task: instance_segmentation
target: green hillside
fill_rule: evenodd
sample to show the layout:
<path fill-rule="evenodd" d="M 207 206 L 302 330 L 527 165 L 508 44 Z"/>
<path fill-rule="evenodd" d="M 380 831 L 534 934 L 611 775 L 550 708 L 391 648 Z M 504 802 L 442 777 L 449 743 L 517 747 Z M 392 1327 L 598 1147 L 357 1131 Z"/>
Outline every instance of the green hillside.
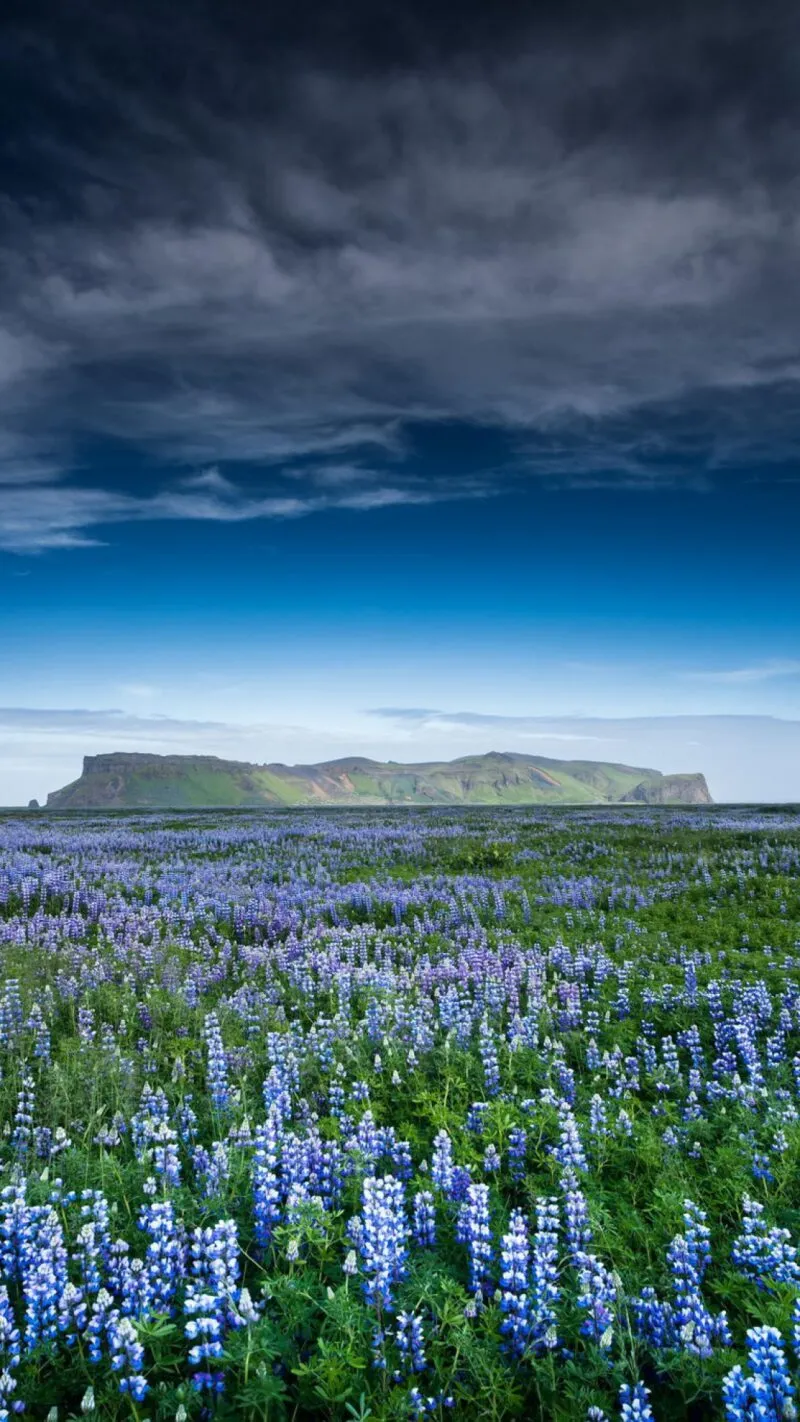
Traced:
<path fill-rule="evenodd" d="M 449 761 L 414 764 L 383 763 L 356 756 L 308 766 L 255 765 L 207 756 L 163 756 L 125 752 L 85 757 L 81 778 L 48 796 L 48 809 L 176 808 L 325 805 L 493 805 L 622 803 L 676 804 L 707 804 L 712 802 L 702 773 L 665 775 L 656 770 L 603 762 L 567 761 L 496 752 Z"/>

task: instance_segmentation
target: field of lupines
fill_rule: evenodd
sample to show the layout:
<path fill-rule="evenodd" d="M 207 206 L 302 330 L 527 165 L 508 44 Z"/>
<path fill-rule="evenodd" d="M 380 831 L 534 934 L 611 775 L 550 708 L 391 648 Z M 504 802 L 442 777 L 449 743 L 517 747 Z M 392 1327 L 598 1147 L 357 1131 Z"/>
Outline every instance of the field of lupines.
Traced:
<path fill-rule="evenodd" d="M 402 812 L 13 817 L 0 820 L 0 1415 L 47 1419 L 364 1418 L 775 1419 L 794 1417 L 800 1339 L 800 819 L 791 812 L 545 811 Z"/>

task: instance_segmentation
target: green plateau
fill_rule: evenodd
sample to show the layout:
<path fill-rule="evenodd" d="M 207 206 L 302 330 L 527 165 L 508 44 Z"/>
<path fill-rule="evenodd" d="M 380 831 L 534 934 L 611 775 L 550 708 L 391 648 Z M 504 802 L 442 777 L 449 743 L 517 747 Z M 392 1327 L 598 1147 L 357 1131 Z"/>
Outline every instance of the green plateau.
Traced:
<path fill-rule="evenodd" d="M 353 806 L 597 804 L 704 805 L 713 803 L 702 773 L 664 774 L 657 770 L 605 762 L 561 760 L 510 753 L 493 752 L 445 761 L 405 764 L 351 756 L 311 765 L 253 764 L 200 755 L 164 755 L 118 752 L 85 757 L 80 778 L 47 796 L 47 809 L 63 810 L 147 808 L 157 809 L 349 805 Z"/>

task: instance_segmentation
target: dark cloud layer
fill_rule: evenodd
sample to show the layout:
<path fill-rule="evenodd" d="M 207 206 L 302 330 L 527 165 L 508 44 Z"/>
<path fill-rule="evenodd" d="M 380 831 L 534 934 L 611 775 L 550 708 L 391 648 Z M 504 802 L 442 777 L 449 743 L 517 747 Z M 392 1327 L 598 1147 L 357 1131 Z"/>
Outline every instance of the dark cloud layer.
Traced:
<path fill-rule="evenodd" d="M 360 508 L 457 495 L 452 477 L 418 476 L 425 430 L 448 420 L 499 432 L 504 468 L 471 475 L 464 493 L 486 496 L 500 481 L 536 477 L 582 485 L 687 480 L 699 485 L 759 466 L 791 474 L 798 451 L 800 284 L 797 280 L 800 11 L 787 5 L 468 7 L 356 5 L 329 8 L 79 3 L 11 14 L 1 45 L 4 197 L 0 209 L 0 392 L 6 417 L 0 441 L 0 546 L 22 549 L 90 542 L 98 525 L 126 518 L 288 517 L 336 506 Z M 123 488 L 103 471 L 100 450 L 130 449 L 139 476 Z M 214 465 L 227 486 L 188 490 L 187 474 Z"/>

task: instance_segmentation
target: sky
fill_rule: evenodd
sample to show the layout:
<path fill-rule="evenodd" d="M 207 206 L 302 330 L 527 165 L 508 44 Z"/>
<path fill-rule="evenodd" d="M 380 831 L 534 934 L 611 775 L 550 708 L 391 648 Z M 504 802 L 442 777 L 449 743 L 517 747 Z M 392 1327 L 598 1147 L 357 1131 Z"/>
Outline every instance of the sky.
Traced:
<path fill-rule="evenodd" d="M 83 755 L 123 749 L 220 754 L 255 761 L 306 762 L 354 753 L 411 761 L 509 749 L 705 772 L 717 800 L 800 800 L 800 205 L 800 10 L 785 2 L 469 4 L 344 0 L 340 6 L 98 0 L 11 2 L 0 35 L 0 801 L 27 804 L 79 775 Z"/>

